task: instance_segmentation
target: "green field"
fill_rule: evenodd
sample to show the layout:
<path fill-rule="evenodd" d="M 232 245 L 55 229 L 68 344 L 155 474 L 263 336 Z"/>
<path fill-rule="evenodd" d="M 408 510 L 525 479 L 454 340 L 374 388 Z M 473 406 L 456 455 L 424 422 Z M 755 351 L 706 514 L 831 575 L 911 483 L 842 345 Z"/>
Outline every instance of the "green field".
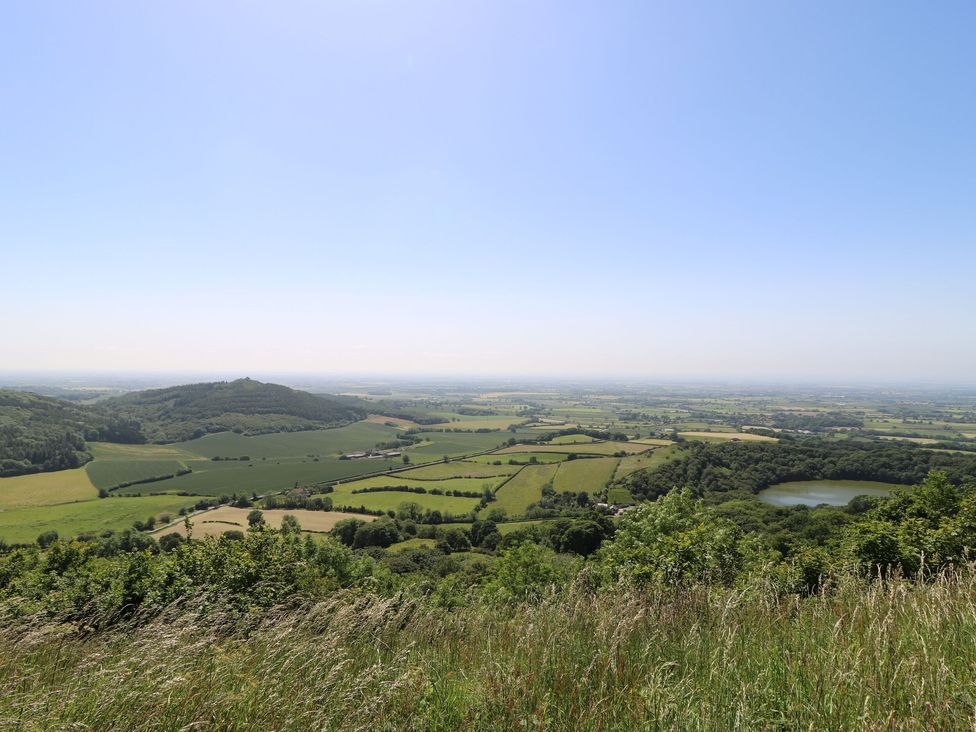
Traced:
<path fill-rule="evenodd" d="M 390 545 L 387 549 L 392 552 L 396 552 L 408 549 L 431 549 L 435 547 L 437 543 L 436 539 L 413 538 Z"/>
<path fill-rule="evenodd" d="M 638 453 L 649 449 L 648 445 L 626 442 L 617 442 L 607 441 L 582 444 L 568 451 L 577 454 L 612 455 L 617 452 Z M 537 444 L 520 444 L 498 450 L 497 455 L 504 455 L 517 452 L 567 452 L 567 446 L 563 445 Z"/>
<path fill-rule="evenodd" d="M 553 482 L 553 488 L 558 492 L 571 492 L 575 493 L 583 491 L 593 494 L 601 492 L 610 480 L 618 464 L 618 458 L 588 458 L 559 463 Z"/>
<path fill-rule="evenodd" d="M 340 454 L 371 449 L 375 444 L 393 439 L 400 431 L 395 428 L 371 422 L 362 421 L 344 427 L 332 429 L 268 434 L 250 437 L 230 432 L 224 432 L 205 436 L 197 439 L 168 446 L 190 453 L 194 453 L 210 458 L 215 456 L 228 457 L 248 456 L 256 458 L 317 456 L 322 457 L 336 457 Z"/>
<path fill-rule="evenodd" d="M 542 452 L 529 453 L 531 452 L 497 453 L 476 456 L 469 458 L 467 462 L 493 463 L 499 461 L 506 466 L 512 459 L 519 465 L 528 465 L 533 457 L 536 463 L 556 463 L 568 459 L 568 453 Z"/>
<path fill-rule="evenodd" d="M 613 487 L 608 490 L 607 502 L 611 504 L 620 505 L 625 505 L 633 503 L 634 501 L 629 489 L 621 487 Z"/>
<path fill-rule="evenodd" d="M 412 447 L 407 450 L 411 457 L 416 456 L 418 461 L 424 456 L 430 459 L 436 459 L 444 455 L 455 456 L 471 454 L 491 450 L 500 446 L 512 436 L 510 432 L 496 433 L 478 433 L 424 432 L 414 436 L 430 443 L 417 447 Z"/>
<path fill-rule="evenodd" d="M 564 435 L 558 436 L 550 440 L 550 444 L 579 444 L 588 443 L 596 441 L 596 438 L 588 435 L 578 434 L 572 435 Z"/>
<path fill-rule="evenodd" d="M 551 465 L 530 465 L 525 467 L 496 491 L 496 501 L 492 502 L 482 513 L 486 514 L 493 509 L 499 508 L 504 510 L 508 516 L 521 516 L 530 504 L 537 502 L 541 499 L 543 486 L 553 480 L 559 466 L 551 463 Z"/>
<path fill-rule="evenodd" d="M 0 478 L 0 512 L 4 513 L 12 509 L 51 505 L 97 499 L 98 493 L 84 467 L 68 470 L 11 477 Z"/>
<path fill-rule="evenodd" d="M 426 494 L 418 494 L 399 491 L 384 491 L 354 494 L 345 486 L 350 484 L 338 484 L 328 495 L 336 509 L 362 507 L 370 510 L 395 511 L 403 503 L 415 503 L 424 508 L 459 515 L 470 513 L 477 507 L 479 500 L 472 498 Z"/>
<path fill-rule="evenodd" d="M 187 466 L 185 462 L 174 460 L 106 460 L 96 459 L 88 464 L 85 468 L 91 481 L 96 488 L 109 489 L 122 483 L 136 481 L 158 476 L 173 475 Z"/>
<path fill-rule="evenodd" d="M 39 506 L 0 511 L 0 538 L 10 543 L 32 543 L 40 533 L 55 529 L 61 536 L 73 536 L 86 531 L 118 530 L 130 527 L 134 521 L 165 513 L 176 514 L 180 508 L 192 505 L 195 499 L 176 496 L 147 496 L 128 498 L 114 497 L 62 504 L 54 506 Z"/>
<path fill-rule="evenodd" d="M 683 452 L 682 448 L 677 446 L 656 448 L 651 452 L 628 456 L 621 458 L 613 479 L 618 480 L 636 471 L 644 469 L 655 468 L 664 463 L 676 459 Z"/>
<path fill-rule="evenodd" d="M 193 473 L 165 480 L 125 487 L 121 492 L 138 494 L 187 492 L 197 495 L 210 495 L 214 496 L 257 493 L 263 495 L 291 488 L 296 484 L 303 485 L 324 483 L 389 469 L 403 464 L 398 460 L 340 460 L 336 458 L 322 458 L 317 461 L 311 458 L 276 459 L 256 460 L 249 462 L 222 462 L 198 461 L 187 464 L 193 469 Z"/>
<path fill-rule="evenodd" d="M 518 471 L 518 466 L 505 464 L 497 466 L 480 462 L 458 461 L 453 461 L 446 463 L 436 463 L 397 473 L 397 475 L 418 480 L 440 480 L 446 478 L 485 477 L 492 477 L 510 475 Z"/>
<path fill-rule="evenodd" d="M 451 491 L 455 490 L 464 491 L 482 492 L 485 487 L 493 489 L 505 480 L 506 476 L 485 477 L 477 478 L 448 478 L 436 480 L 417 480 L 406 477 L 407 473 L 396 473 L 387 475 L 371 477 L 335 485 L 333 489 L 337 492 L 350 493 L 358 489 L 397 486 L 404 486 L 414 488 L 422 488 L 428 491 L 433 490 Z"/>

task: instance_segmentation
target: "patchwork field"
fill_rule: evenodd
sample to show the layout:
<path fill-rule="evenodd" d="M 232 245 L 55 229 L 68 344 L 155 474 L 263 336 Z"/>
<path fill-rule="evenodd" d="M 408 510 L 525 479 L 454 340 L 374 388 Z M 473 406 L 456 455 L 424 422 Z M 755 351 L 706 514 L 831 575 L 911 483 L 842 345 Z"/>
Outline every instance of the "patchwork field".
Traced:
<path fill-rule="evenodd" d="M 120 492 L 137 494 L 186 492 L 198 495 L 209 495 L 214 496 L 257 493 L 262 495 L 287 489 L 294 486 L 324 483 L 390 469 L 403 464 L 398 460 L 340 460 L 336 458 L 323 458 L 316 460 L 312 458 L 294 459 L 283 458 L 240 462 L 236 461 L 222 462 L 200 461 L 188 463 L 193 473 L 165 480 L 129 486 Z"/>
<path fill-rule="evenodd" d="M 648 450 L 649 445 L 630 442 L 620 442 L 606 441 L 581 444 L 568 451 L 579 454 L 612 455 L 617 452 L 638 453 Z M 539 444 L 520 444 L 498 450 L 495 454 L 502 455 L 518 452 L 567 452 L 567 445 Z"/>
<path fill-rule="evenodd" d="M 486 515 L 490 510 L 498 508 L 502 509 L 510 516 L 521 516 L 530 504 L 537 502 L 541 499 L 543 486 L 553 481 L 559 466 L 555 464 L 550 465 L 529 465 L 524 468 L 496 491 L 496 501 L 492 502 L 482 513 Z"/>
<path fill-rule="evenodd" d="M 0 512 L 21 508 L 53 505 L 81 501 L 97 500 L 98 492 L 89 477 L 84 467 L 70 470 L 0 478 Z"/>
<path fill-rule="evenodd" d="M 476 462 L 493 464 L 500 461 L 504 465 L 508 465 L 510 461 L 514 460 L 517 465 L 528 465 L 534 457 L 535 463 L 555 463 L 563 461 L 568 458 L 568 453 L 548 452 L 521 452 L 507 453 L 492 453 L 468 458 L 467 462 Z"/>
<path fill-rule="evenodd" d="M 231 530 L 245 531 L 249 528 L 247 517 L 252 509 L 222 506 L 215 509 L 197 514 L 190 518 L 193 536 L 197 538 L 220 535 Z M 265 521 L 272 528 L 280 528 L 284 515 L 293 515 L 299 522 L 304 532 L 328 532 L 341 520 L 351 518 L 371 522 L 375 517 L 367 515 L 327 511 L 292 510 L 276 510 L 261 510 Z M 183 521 L 179 521 L 172 525 L 160 528 L 151 533 L 156 538 L 171 533 L 176 533 L 186 537 L 186 529 Z"/>
<path fill-rule="evenodd" d="M 158 517 L 165 513 L 176 514 L 180 508 L 191 506 L 195 499 L 178 496 L 147 496 L 127 498 L 128 497 L 114 497 L 48 506 L 39 506 L 0 511 L 0 538 L 10 543 L 29 543 L 34 541 L 40 533 L 55 529 L 61 536 L 73 536 L 86 531 L 121 530 L 129 527 L 137 520 L 146 520 L 149 516 Z"/>
<path fill-rule="evenodd" d="M 488 463 L 461 461 L 453 461 L 446 463 L 436 463 L 396 473 L 398 475 L 417 480 L 440 480 L 446 478 L 476 478 L 493 477 L 510 475 L 518 471 L 519 467 L 507 464 L 497 466 Z"/>
<path fill-rule="evenodd" d="M 613 475 L 618 463 L 618 458 L 588 458 L 559 463 L 553 482 L 553 487 L 558 492 L 571 492 L 576 493 L 583 491 L 593 494 L 601 492 L 610 480 Z"/>

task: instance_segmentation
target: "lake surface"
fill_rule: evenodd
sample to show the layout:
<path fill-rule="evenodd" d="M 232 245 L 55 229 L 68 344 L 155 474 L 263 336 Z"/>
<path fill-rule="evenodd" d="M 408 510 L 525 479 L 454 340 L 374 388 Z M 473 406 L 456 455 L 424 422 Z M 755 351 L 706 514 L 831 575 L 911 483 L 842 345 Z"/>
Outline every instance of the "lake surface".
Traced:
<path fill-rule="evenodd" d="M 855 497 L 860 495 L 877 496 L 887 496 L 895 489 L 903 486 L 888 483 L 850 480 L 813 480 L 782 483 L 771 486 L 757 493 L 760 500 L 774 505 L 783 506 L 803 505 L 810 506 L 825 504 L 836 506 L 845 506 Z"/>

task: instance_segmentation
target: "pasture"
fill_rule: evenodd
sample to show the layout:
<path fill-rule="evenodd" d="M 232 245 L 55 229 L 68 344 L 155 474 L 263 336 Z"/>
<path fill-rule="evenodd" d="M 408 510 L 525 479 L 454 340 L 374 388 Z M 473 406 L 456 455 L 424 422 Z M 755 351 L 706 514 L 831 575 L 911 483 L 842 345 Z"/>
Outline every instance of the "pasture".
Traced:
<path fill-rule="evenodd" d="M 664 463 L 677 458 L 682 453 L 682 448 L 673 444 L 669 447 L 661 447 L 649 452 L 628 456 L 621 458 L 616 472 L 614 476 L 615 481 L 621 479 L 639 470 L 655 468 Z"/>
<path fill-rule="evenodd" d="M 54 472 L 0 478 L 0 513 L 14 509 L 43 506 L 82 501 L 97 500 L 98 492 L 89 477 L 84 467 Z"/>
<path fill-rule="evenodd" d="M 467 459 L 467 462 L 476 462 L 494 464 L 492 463 L 501 461 L 503 465 L 507 465 L 514 460 L 516 465 L 527 465 L 531 463 L 534 458 L 534 463 L 557 463 L 565 460 L 569 457 L 567 453 L 548 452 L 516 452 L 514 453 L 491 453 L 484 455 L 474 456 Z"/>
<path fill-rule="evenodd" d="M 579 444 L 595 442 L 596 438 L 588 435 L 580 434 L 575 434 L 571 435 L 561 435 L 550 440 L 549 444 L 558 444 L 562 445 L 569 444 Z"/>
<path fill-rule="evenodd" d="M 158 517 L 163 513 L 176 514 L 180 508 L 192 506 L 194 498 L 175 496 L 113 497 L 45 506 L 38 506 L 0 511 L 0 538 L 10 543 L 29 543 L 34 541 L 39 534 L 51 530 L 57 531 L 59 535 L 67 537 L 90 531 L 117 530 L 128 528 L 137 520 L 144 520 L 151 516 Z"/>
<path fill-rule="evenodd" d="M 618 458 L 587 458 L 564 462 L 559 464 L 553 480 L 553 487 L 558 492 L 568 492 L 577 493 L 582 491 L 592 494 L 601 493 L 613 475 L 618 463 Z"/>
<path fill-rule="evenodd" d="M 544 465 L 528 465 L 523 468 L 496 491 L 496 501 L 491 503 L 482 512 L 483 516 L 494 509 L 503 509 L 508 516 L 522 516 L 530 504 L 537 502 L 541 499 L 543 486 L 553 481 L 559 466 L 556 464 Z"/>
<path fill-rule="evenodd" d="M 421 488 L 425 490 L 480 492 L 487 488 L 492 490 L 505 480 L 506 476 L 481 477 L 477 478 L 446 478 L 434 480 L 419 480 L 407 477 L 409 471 L 366 478 L 334 485 L 335 492 L 349 493 L 366 488 L 399 487 Z"/>

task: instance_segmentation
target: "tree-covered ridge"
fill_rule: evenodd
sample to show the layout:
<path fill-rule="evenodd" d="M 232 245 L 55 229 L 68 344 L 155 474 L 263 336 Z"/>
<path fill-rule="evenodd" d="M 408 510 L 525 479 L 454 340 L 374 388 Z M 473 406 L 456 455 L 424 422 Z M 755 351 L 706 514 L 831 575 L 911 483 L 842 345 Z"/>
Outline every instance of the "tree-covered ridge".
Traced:
<path fill-rule="evenodd" d="M 952 483 L 958 483 L 976 474 L 976 457 L 941 453 L 906 444 L 882 444 L 864 441 L 831 441 L 808 439 L 761 443 L 689 443 L 685 457 L 654 469 L 637 471 L 623 481 L 636 499 L 654 499 L 678 487 L 688 487 L 698 495 L 715 500 L 725 500 L 733 496 L 716 494 L 751 494 L 780 482 L 825 479 L 868 480 L 910 485 L 920 483 L 931 470 L 945 471 Z"/>
<path fill-rule="evenodd" d="M 126 443 L 145 442 L 138 424 L 122 415 L 112 413 L 99 407 L 78 405 L 61 400 L 13 390 L 0 390 L 0 477 L 78 467 L 92 458 L 85 448 L 85 440 L 101 440 Z"/>
<path fill-rule="evenodd" d="M 228 382 L 202 383 L 135 392 L 108 400 L 104 403 L 106 408 L 124 417 L 138 421 L 148 440 L 154 442 L 170 442 L 196 438 L 211 432 L 233 431 L 248 435 L 327 428 L 365 418 L 365 410 L 355 405 L 335 398 L 320 396 L 274 384 L 264 383 L 246 378 Z"/>

